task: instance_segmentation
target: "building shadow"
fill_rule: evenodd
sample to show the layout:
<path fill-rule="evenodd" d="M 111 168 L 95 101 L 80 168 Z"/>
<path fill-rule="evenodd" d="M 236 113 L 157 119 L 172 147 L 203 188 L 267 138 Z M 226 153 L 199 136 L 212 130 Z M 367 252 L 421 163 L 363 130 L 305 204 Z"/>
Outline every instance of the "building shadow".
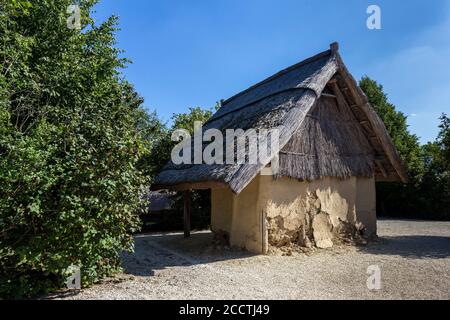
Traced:
<path fill-rule="evenodd" d="M 255 255 L 246 251 L 221 245 L 215 245 L 213 241 L 213 236 L 211 232 L 197 232 L 192 234 L 190 238 L 185 239 L 182 233 L 177 233 L 138 235 L 135 238 L 135 252 L 131 254 L 123 254 L 122 261 L 122 265 L 126 274 L 137 276 L 154 276 L 155 271 L 177 266 L 185 266 L 204 265 L 220 261 L 238 259 L 244 259 Z"/>
<path fill-rule="evenodd" d="M 363 247 L 359 247 L 359 250 L 370 254 L 399 256 L 412 259 L 444 259 L 450 257 L 450 237 L 436 236 L 404 235 L 406 236 L 390 236 L 380 237 L 378 242 Z"/>
<path fill-rule="evenodd" d="M 217 246 L 213 244 L 213 237 L 211 232 L 200 232 L 192 234 L 191 238 L 185 239 L 182 234 L 178 233 L 138 235 L 135 239 L 135 252 L 131 254 L 124 254 L 122 260 L 124 269 L 126 274 L 137 276 L 154 276 L 155 271 L 177 266 L 184 266 L 207 265 L 219 261 L 248 258 L 256 255 L 246 251 L 224 246 Z M 450 237 L 435 236 L 405 235 L 403 236 L 390 236 L 380 237 L 378 241 L 365 246 L 357 247 L 362 252 L 377 255 L 386 255 L 399 256 L 410 259 L 444 259 L 450 257 Z"/>

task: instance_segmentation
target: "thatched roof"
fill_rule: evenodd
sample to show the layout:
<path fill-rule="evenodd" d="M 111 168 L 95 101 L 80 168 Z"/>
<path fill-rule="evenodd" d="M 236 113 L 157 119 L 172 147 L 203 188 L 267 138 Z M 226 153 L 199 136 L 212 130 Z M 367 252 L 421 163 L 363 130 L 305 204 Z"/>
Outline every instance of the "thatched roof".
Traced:
<path fill-rule="evenodd" d="M 280 133 L 279 149 L 280 169 L 278 175 L 309 181 L 326 177 L 346 178 L 352 176 L 375 177 L 379 180 L 407 182 L 407 175 L 394 146 L 383 123 L 369 103 L 366 97 L 346 68 L 338 52 L 338 46 L 336 42 L 328 50 L 288 68 L 236 95 L 223 102 L 222 106 L 204 126 L 203 130 L 214 128 L 223 132 L 227 129 L 266 129 L 277 128 Z M 199 189 L 226 186 L 236 193 L 240 193 L 251 181 L 271 160 L 267 163 L 234 165 L 220 164 L 175 165 L 170 162 L 157 177 L 153 188 L 188 189 Z"/>
<path fill-rule="evenodd" d="M 172 210 L 174 206 L 174 201 L 171 197 L 175 194 L 173 192 L 151 191 L 145 196 L 145 197 L 149 204 L 146 209 L 149 212 L 158 212 L 163 211 Z"/>

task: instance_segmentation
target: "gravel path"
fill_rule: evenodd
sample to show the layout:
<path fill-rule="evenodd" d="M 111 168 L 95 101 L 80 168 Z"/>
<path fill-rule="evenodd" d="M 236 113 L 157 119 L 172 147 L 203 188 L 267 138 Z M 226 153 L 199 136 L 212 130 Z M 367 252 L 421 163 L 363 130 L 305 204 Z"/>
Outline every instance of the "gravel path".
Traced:
<path fill-rule="evenodd" d="M 115 279 L 111 279 L 77 293 L 68 293 L 53 297 L 67 299 L 450 299 L 450 222 L 437 222 L 381 220 L 379 224 L 380 241 L 364 247 L 344 247 L 318 251 L 309 256 L 302 254 L 296 254 L 292 256 L 257 256 L 236 250 L 211 248 L 210 244 L 211 234 L 207 232 L 195 233 L 191 239 L 183 239 L 182 234 L 146 235 L 136 236 L 136 254 L 124 256 L 124 267 L 126 272 Z M 367 267 L 377 264 L 381 271 L 381 290 L 370 291 L 367 287 Z"/>

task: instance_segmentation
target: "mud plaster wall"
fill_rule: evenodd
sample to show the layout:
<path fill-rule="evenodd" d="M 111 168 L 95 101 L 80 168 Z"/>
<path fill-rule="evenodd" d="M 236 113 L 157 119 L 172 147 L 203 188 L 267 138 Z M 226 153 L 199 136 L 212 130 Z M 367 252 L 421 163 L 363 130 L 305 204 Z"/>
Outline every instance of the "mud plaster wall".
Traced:
<path fill-rule="evenodd" d="M 322 248 L 331 247 L 337 239 L 351 237 L 364 230 L 365 236 L 370 236 L 376 234 L 375 192 L 375 179 L 354 177 L 343 180 L 332 178 L 327 178 L 311 182 L 302 182 L 292 179 L 284 178 L 275 180 L 272 176 L 258 176 L 252 182 L 241 194 L 235 195 L 227 189 L 213 189 L 212 194 L 212 231 L 217 232 L 226 232 L 229 236 L 230 245 L 244 248 L 254 253 L 266 253 L 270 246 L 278 247 L 289 246 L 293 244 L 305 247 L 316 246 Z"/>
<path fill-rule="evenodd" d="M 375 189 L 375 183 L 373 178 L 359 178 L 353 177 L 344 180 L 333 178 L 326 178 L 307 183 L 285 178 L 274 181 L 271 176 L 261 177 L 261 202 L 266 211 L 269 246 L 281 247 L 295 244 L 305 247 L 316 246 L 320 248 L 330 248 L 336 240 L 355 237 L 362 233 L 366 236 L 370 236 L 376 234 Z"/>
<path fill-rule="evenodd" d="M 356 193 L 357 191 L 356 200 L 357 220 L 362 223 L 365 227 L 365 232 L 364 236 L 368 237 L 377 236 L 377 227 L 376 204 L 376 185 L 374 179 L 368 179 L 358 178 L 357 180 Z"/>
<path fill-rule="evenodd" d="M 232 221 L 234 205 L 233 206 L 234 198 L 234 194 L 228 189 L 225 188 L 221 189 L 213 189 L 211 193 L 211 224 L 215 232 L 224 231 L 230 234 Z"/>
<path fill-rule="evenodd" d="M 262 239 L 263 234 L 262 229 L 263 224 L 261 203 L 259 199 L 260 195 L 259 191 L 260 183 L 260 178 L 258 175 L 238 196 L 226 188 L 212 190 L 212 205 L 211 228 L 214 233 L 228 233 L 229 237 L 229 245 L 237 247 L 244 248 L 251 252 L 260 253 L 264 252 L 263 246 L 267 241 Z"/>

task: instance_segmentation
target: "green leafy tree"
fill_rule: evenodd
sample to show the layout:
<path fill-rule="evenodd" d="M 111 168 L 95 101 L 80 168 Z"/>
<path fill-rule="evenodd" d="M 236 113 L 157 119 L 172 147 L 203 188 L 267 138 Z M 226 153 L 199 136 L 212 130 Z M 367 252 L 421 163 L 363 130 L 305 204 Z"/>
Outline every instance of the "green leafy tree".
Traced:
<path fill-rule="evenodd" d="M 210 190 L 194 190 L 191 192 L 192 220 L 192 227 L 199 229 L 205 228 L 210 225 L 211 203 L 211 195 Z M 200 122 L 203 124 L 207 122 L 213 115 L 213 111 L 209 109 L 203 109 L 199 107 L 195 107 L 193 108 L 189 108 L 189 112 L 185 113 L 175 114 L 172 117 L 172 125 L 171 132 L 177 129 L 184 129 L 189 131 L 192 137 L 194 133 L 194 126 L 195 122 Z M 182 221 L 183 203 L 181 196 L 177 195 L 175 198 L 175 206 L 177 209 L 177 221 Z"/>
<path fill-rule="evenodd" d="M 401 112 L 397 111 L 394 105 L 389 102 L 387 96 L 384 92 L 382 86 L 375 81 L 366 76 L 361 79 L 359 85 L 367 96 L 369 101 L 383 121 L 392 139 L 407 170 L 410 180 L 410 184 L 396 183 L 377 183 L 377 200 L 378 212 L 383 215 L 406 216 L 416 216 L 421 214 L 418 194 L 420 185 L 425 171 L 423 153 L 417 136 L 410 133 L 407 124 L 407 117 Z"/>
<path fill-rule="evenodd" d="M 190 132 L 191 136 L 194 134 L 194 123 L 197 122 L 206 123 L 213 114 L 211 110 L 198 107 L 189 108 L 189 111 L 185 113 L 173 114 L 171 118 L 172 125 L 169 127 L 164 124 L 160 124 L 153 136 L 157 138 L 152 143 L 152 155 L 150 160 L 149 158 L 149 166 L 153 168 L 155 173 L 160 172 L 167 162 L 170 161 L 171 151 L 176 144 L 171 137 L 173 132 L 178 129 L 184 129 Z"/>
<path fill-rule="evenodd" d="M 387 96 L 383 91 L 383 87 L 373 80 L 364 76 L 360 82 L 360 86 L 383 121 L 406 167 L 411 181 L 407 184 L 399 183 L 377 183 L 377 192 L 378 212 L 383 215 L 426 218 L 431 219 L 450 219 L 450 191 L 449 164 L 449 152 L 450 122 L 446 114 L 441 117 L 440 133 L 437 141 L 420 147 L 417 136 L 410 133 L 408 129 L 406 116 L 394 108 L 396 107 L 389 102 Z"/>
<path fill-rule="evenodd" d="M 420 194 L 419 196 L 422 200 L 424 212 L 428 212 L 430 216 L 436 219 L 450 220 L 450 159 L 449 155 L 450 143 L 450 120 L 444 113 L 441 117 L 440 131 L 436 141 L 423 146 L 423 152 L 425 156 L 425 172 L 423 180 L 420 187 Z"/>
<path fill-rule="evenodd" d="M 361 79 L 359 84 L 360 86 L 367 96 L 369 101 L 383 121 L 406 167 L 411 178 L 415 181 L 419 181 L 424 172 L 423 160 L 419 140 L 417 136 L 409 132 L 407 121 L 407 117 L 401 112 L 396 110 L 395 106 L 389 102 L 387 96 L 383 90 L 383 86 L 366 76 Z"/>
<path fill-rule="evenodd" d="M 439 147 L 440 152 L 439 153 L 438 160 L 444 170 L 450 171 L 450 118 L 446 114 L 442 114 L 440 118 L 441 122 L 440 127 L 439 125 L 440 130 L 437 141 L 437 144 Z"/>
<path fill-rule="evenodd" d="M 90 16 L 95 0 L 78 1 L 81 9 L 81 30 L 67 28 L 69 0 L 0 0 L 0 115 L 0 249 L 0 295 L 6 297 L 26 297 L 56 289 L 64 285 L 68 269 L 72 264 L 81 267 L 82 284 L 87 285 L 120 270 L 120 255 L 123 250 L 132 250 L 133 241 L 132 234 L 139 226 L 138 211 L 141 205 L 140 196 L 148 181 L 144 159 L 149 156 L 151 128 L 150 120 L 141 107 L 142 100 L 130 84 L 123 80 L 121 73 L 127 62 L 115 46 L 116 16 L 97 26 Z"/>
<path fill-rule="evenodd" d="M 139 168 L 152 180 L 161 170 L 167 162 L 168 157 L 170 157 L 170 145 L 171 143 L 169 133 L 169 129 L 165 123 L 161 122 L 156 112 L 148 113 L 141 109 L 141 118 L 138 125 L 144 139 L 150 147 L 150 152 L 142 156 L 139 162 Z"/>
<path fill-rule="evenodd" d="M 194 132 L 194 126 L 195 122 L 200 122 L 205 123 L 212 117 L 213 113 L 210 109 L 203 109 L 199 107 L 194 108 L 189 108 L 189 112 L 185 113 L 175 114 L 172 116 L 172 120 L 173 124 L 172 127 L 172 131 L 178 129 L 184 129 L 189 131 L 192 135 Z"/>

